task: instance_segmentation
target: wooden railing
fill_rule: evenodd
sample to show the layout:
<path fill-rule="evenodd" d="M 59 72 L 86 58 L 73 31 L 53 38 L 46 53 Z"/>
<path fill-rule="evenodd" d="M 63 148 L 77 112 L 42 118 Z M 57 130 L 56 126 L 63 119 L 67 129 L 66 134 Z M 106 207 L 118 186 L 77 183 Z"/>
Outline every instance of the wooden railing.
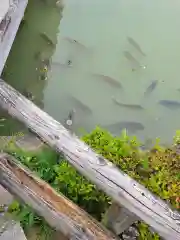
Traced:
<path fill-rule="evenodd" d="M 105 229 L 96 221 L 77 206 L 62 195 L 58 194 L 46 183 L 40 179 L 25 167 L 19 163 L 16 159 L 11 156 L 7 154 L 2 153 L 0 156 L 0 182 L 7 190 L 13 194 L 18 198 L 28 204 L 41 216 L 48 222 L 50 226 L 60 231 L 66 236 L 70 239 L 84 240 L 99 239 L 106 240 L 110 240 L 115 239 L 111 233 Z"/>
<path fill-rule="evenodd" d="M 151 193 L 145 188 L 120 170 L 110 162 L 97 154 L 88 146 L 46 113 L 41 110 L 30 101 L 2 80 L 0 80 L 0 105 L 3 109 L 7 110 L 9 114 L 22 122 L 33 131 L 45 142 L 55 150 L 65 155 L 68 162 L 76 168 L 79 172 L 90 180 L 114 200 L 114 202 L 106 214 L 105 225 L 119 235 L 122 232 L 135 221 L 140 219 L 148 224 L 161 236 L 166 239 L 180 240 L 180 214 L 169 206 L 163 201 Z M 71 239 L 71 236 L 81 236 L 76 239 L 113 239 L 114 237 L 93 219 L 91 218 L 80 209 L 62 196 L 58 195 L 46 184 L 40 180 L 10 157 L 5 154 L 1 155 L 0 174 L 0 183 L 8 190 L 30 205 L 42 216 L 43 216 L 52 227 L 56 227 Z M 47 196 L 49 190 L 52 194 Z M 66 208 L 61 209 L 61 205 Z"/>

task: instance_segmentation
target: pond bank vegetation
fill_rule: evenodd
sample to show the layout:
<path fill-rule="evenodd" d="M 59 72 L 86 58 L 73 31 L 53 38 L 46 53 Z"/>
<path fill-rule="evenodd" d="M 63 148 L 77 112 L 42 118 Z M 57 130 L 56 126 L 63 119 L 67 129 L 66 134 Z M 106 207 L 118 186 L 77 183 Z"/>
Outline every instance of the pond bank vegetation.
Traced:
<path fill-rule="evenodd" d="M 127 174 L 142 184 L 152 192 L 170 204 L 174 208 L 178 210 L 180 209 L 180 152 L 179 148 L 180 144 L 180 131 L 174 138 L 174 144 L 169 148 L 161 147 L 157 140 L 151 151 L 145 151 L 140 150 L 141 143 L 134 136 L 132 137 L 128 136 L 124 130 L 120 137 L 113 137 L 109 132 L 97 126 L 92 132 L 83 136 L 82 139 L 84 141 L 97 152 L 113 163 Z M 95 185 L 90 182 L 77 172 L 73 167 L 69 165 L 64 156 L 61 156 L 47 147 L 45 147 L 42 151 L 35 153 L 29 152 L 25 152 L 19 149 L 12 149 L 7 151 L 14 156 L 31 170 L 37 173 L 39 177 L 40 177 L 47 182 L 59 192 L 63 193 L 67 197 L 94 217 L 99 221 L 101 221 L 105 212 L 111 203 L 111 199 L 101 191 L 97 189 Z M 25 231 L 26 231 L 32 227 L 38 227 L 42 230 L 40 234 L 43 239 L 50 239 L 50 236 L 53 232 L 53 230 L 49 231 L 49 228 L 43 219 L 34 214 L 28 206 L 22 205 L 15 200 L 9 207 L 8 211 L 16 216 L 20 221 Z M 161 239 L 158 235 L 149 230 L 148 226 L 142 222 L 135 224 L 139 231 L 139 235 L 138 239 L 142 240 Z"/>

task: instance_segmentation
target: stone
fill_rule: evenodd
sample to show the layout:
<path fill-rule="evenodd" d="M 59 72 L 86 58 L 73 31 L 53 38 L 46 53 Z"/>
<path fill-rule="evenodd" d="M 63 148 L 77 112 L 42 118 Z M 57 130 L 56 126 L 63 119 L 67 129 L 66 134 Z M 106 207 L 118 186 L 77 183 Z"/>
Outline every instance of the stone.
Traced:
<path fill-rule="evenodd" d="M 139 239 L 139 235 L 140 235 L 137 228 L 133 226 L 131 226 L 120 235 L 120 239 L 125 240 L 137 240 Z"/>

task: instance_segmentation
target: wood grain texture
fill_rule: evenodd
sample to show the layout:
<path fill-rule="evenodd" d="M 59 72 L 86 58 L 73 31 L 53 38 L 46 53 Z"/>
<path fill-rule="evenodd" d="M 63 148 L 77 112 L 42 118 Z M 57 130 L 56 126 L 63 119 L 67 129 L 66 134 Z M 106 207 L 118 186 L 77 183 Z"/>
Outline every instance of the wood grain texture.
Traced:
<path fill-rule="evenodd" d="M 53 148 L 65 155 L 67 159 L 81 174 L 85 176 L 110 196 L 117 202 L 151 226 L 163 237 L 166 239 L 180 240 L 180 213 L 172 209 L 163 201 L 151 194 L 146 188 L 139 184 L 111 163 L 102 157 L 98 155 L 83 142 L 74 135 L 69 132 L 58 122 L 46 113 L 41 110 L 2 80 L 0 80 L 0 106 L 7 110 L 10 115 L 18 119 L 31 129 Z"/>
<path fill-rule="evenodd" d="M 107 230 L 103 227 L 95 220 L 85 212 L 77 206 L 62 195 L 59 194 L 53 189 L 45 182 L 39 178 L 16 160 L 15 158 L 5 153 L 0 153 L 0 183 L 10 192 L 16 196 L 22 201 L 28 204 L 35 211 L 46 220 L 49 225 L 57 230 L 61 231 L 64 235 L 70 239 L 83 240 L 115 240 L 116 238 Z"/>

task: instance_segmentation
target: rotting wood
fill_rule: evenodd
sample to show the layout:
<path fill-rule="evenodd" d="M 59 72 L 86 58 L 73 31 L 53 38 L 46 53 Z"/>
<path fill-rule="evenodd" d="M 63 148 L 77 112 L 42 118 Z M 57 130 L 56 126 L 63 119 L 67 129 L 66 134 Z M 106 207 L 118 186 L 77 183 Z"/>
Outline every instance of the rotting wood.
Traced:
<path fill-rule="evenodd" d="M 107 230 L 99 223 L 77 206 L 62 195 L 59 194 L 45 182 L 32 173 L 32 172 L 21 164 L 13 157 L 5 153 L 0 153 L 0 184 L 5 187 L 8 191 L 30 206 L 35 211 L 46 220 L 49 225 L 55 229 L 61 231 L 64 235 L 70 239 L 83 240 L 112 240 L 117 238 L 112 235 L 112 233 Z"/>
<path fill-rule="evenodd" d="M 128 211 L 123 207 L 119 206 L 120 205 L 116 203 L 114 201 L 105 214 L 103 219 L 102 221 L 103 225 L 104 225 L 114 233 L 117 235 L 119 235 L 123 232 L 129 227 L 136 221 L 140 220 L 138 217 Z"/>
<path fill-rule="evenodd" d="M 118 203 L 136 215 L 148 224 L 163 237 L 166 239 L 180 240 L 180 213 L 171 209 L 165 202 L 151 194 L 146 188 L 139 184 L 127 175 L 121 171 L 115 166 L 113 164 L 97 154 L 74 135 L 67 131 L 62 125 L 40 109 L 14 89 L 2 80 L 0 80 L 0 105 L 2 108 L 7 110 L 10 115 L 18 119 L 40 136 L 43 140 L 53 148 L 65 155 L 69 163 L 71 163 L 81 174 L 85 176 L 110 196 Z"/>

